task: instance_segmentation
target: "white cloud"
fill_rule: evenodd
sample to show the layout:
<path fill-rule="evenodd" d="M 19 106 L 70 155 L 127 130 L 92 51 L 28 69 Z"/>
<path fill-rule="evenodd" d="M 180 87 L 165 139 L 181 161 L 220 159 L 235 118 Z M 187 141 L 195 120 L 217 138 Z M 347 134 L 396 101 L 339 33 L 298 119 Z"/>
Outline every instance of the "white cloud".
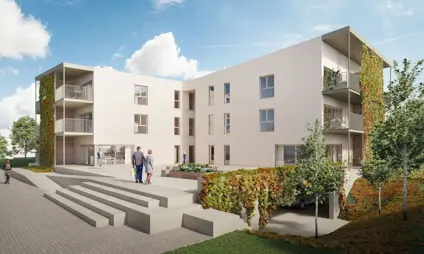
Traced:
<path fill-rule="evenodd" d="M 172 77 L 177 78 L 181 77 L 185 79 L 196 78 L 211 73 L 211 71 L 200 71 L 198 68 L 198 61 L 193 59 L 188 59 L 184 56 L 180 54 L 181 50 L 179 46 L 177 45 L 172 32 L 164 33 L 157 36 L 143 44 L 141 48 L 133 53 L 126 61 L 125 67 L 127 71 L 134 73 L 164 77 Z"/>
<path fill-rule="evenodd" d="M 0 76 L 3 76 L 8 74 L 19 75 L 19 70 L 15 68 L 11 67 L 7 67 L 5 68 L 0 68 Z"/>
<path fill-rule="evenodd" d="M 0 50 L 0 57 L 12 58 L 17 59 L 21 59 L 25 56 L 36 58 L 43 58 L 47 55 L 50 39 L 50 35 L 43 24 L 32 16 L 23 14 L 21 9 L 14 0 L 0 0 L 0 25 Z"/>
<path fill-rule="evenodd" d="M 392 1 L 388 0 L 390 1 L 387 1 L 385 6 L 390 13 L 395 16 L 411 16 L 415 14 L 415 12 L 414 8 L 404 6 L 404 4 L 400 2 Z"/>
<path fill-rule="evenodd" d="M 124 46 L 120 46 L 122 47 L 119 47 L 117 51 L 112 55 L 112 60 L 119 58 L 121 58 L 125 56 L 121 53 L 124 48 Z"/>
<path fill-rule="evenodd" d="M 185 0 L 152 0 L 154 7 L 154 8 L 158 10 L 167 8 L 168 7 L 174 5 L 181 5 L 183 4 Z"/>

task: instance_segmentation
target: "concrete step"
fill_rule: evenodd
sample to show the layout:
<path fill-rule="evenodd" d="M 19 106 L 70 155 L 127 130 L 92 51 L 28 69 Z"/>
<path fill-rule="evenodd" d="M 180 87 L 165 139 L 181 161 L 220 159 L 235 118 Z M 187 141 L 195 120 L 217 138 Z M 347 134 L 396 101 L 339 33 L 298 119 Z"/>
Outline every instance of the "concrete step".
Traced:
<path fill-rule="evenodd" d="M 89 224 L 95 227 L 103 227 L 108 225 L 109 223 L 109 219 L 84 207 L 76 203 L 57 194 L 51 193 L 46 193 L 45 192 L 44 197 L 63 208 L 69 212 L 80 218 L 85 221 Z"/>
<path fill-rule="evenodd" d="M 215 237 L 238 230 L 243 230 L 249 226 L 237 215 L 220 211 L 213 209 L 199 209 L 183 213 L 183 221 L 182 226 L 188 229 L 210 236 Z"/>
<path fill-rule="evenodd" d="M 157 199 L 152 198 L 129 192 L 109 187 L 95 183 L 89 182 L 85 182 L 81 184 L 81 186 L 107 195 L 127 201 L 133 203 L 146 207 L 155 207 L 159 206 L 159 200 Z"/>
<path fill-rule="evenodd" d="M 125 191 L 159 200 L 159 205 L 163 207 L 181 207 L 193 204 L 197 195 L 183 191 L 164 187 L 152 184 L 153 185 L 147 185 L 139 184 L 131 182 L 106 181 L 98 181 L 94 180 L 95 183 L 109 187 Z"/>
<path fill-rule="evenodd" d="M 120 210 L 126 212 L 126 224 L 131 227 L 139 230 L 145 233 L 152 234 L 156 234 L 165 231 L 181 227 L 183 212 L 190 210 L 193 206 L 185 207 L 182 209 L 169 209 L 162 207 L 148 208 L 117 198 L 95 191 L 86 188 L 81 186 L 72 186 L 68 188 L 70 190 L 84 196 Z"/>
<path fill-rule="evenodd" d="M 124 212 L 104 204 L 94 200 L 78 194 L 72 191 L 65 189 L 60 189 L 56 190 L 57 194 L 78 204 L 103 216 L 108 218 L 110 226 L 121 226 L 125 224 L 125 218 L 126 214 Z"/>

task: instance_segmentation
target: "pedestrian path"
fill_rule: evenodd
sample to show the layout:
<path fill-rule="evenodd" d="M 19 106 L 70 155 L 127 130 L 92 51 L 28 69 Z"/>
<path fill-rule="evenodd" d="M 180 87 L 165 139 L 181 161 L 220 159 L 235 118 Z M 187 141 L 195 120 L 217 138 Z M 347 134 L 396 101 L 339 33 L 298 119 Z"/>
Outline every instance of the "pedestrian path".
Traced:
<path fill-rule="evenodd" d="M 127 227 L 110 227 L 96 228 L 91 226 L 43 197 L 44 191 L 13 179 L 10 185 L 0 184 L 0 253 L 20 253 L 24 254 L 31 253 L 50 253 L 54 254 L 63 253 L 79 253 L 83 254 L 87 253 L 133 253 L 154 254 L 163 252 L 208 239 L 209 237 L 183 228 L 179 228 L 154 235 L 149 235 Z"/>

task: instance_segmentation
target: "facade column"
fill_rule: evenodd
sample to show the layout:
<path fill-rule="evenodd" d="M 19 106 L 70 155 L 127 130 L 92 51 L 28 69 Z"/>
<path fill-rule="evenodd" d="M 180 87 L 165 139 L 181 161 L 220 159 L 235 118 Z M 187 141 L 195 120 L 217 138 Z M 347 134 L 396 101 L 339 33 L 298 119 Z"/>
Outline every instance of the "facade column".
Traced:
<path fill-rule="evenodd" d="M 57 139 L 56 132 L 55 130 L 54 139 L 54 164 L 56 167 L 57 163 L 57 147 L 56 149 L 57 143 Z M 55 103 L 53 104 L 54 110 L 54 114 L 53 118 L 54 122 L 54 127 L 56 124 L 56 119 L 57 109 Z M 57 75 L 56 71 L 55 69 L 53 73 L 54 77 L 54 89 L 56 89 Z"/>
<path fill-rule="evenodd" d="M 65 132 L 66 128 L 66 122 L 65 99 L 65 68 L 63 65 L 62 69 L 63 71 L 63 75 L 62 92 L 62 96 L 63 104 L 62 102 L 63 116 L 62 126 L 63 130 L 63 137 L 62 135 L 63 140 L 63 144 L 62 150 L 63 154 L 62 159 L 63 157 L 63 166 L 65 166 L 66 158 L 66 148 L 65 150 L 66 144 Z"/>

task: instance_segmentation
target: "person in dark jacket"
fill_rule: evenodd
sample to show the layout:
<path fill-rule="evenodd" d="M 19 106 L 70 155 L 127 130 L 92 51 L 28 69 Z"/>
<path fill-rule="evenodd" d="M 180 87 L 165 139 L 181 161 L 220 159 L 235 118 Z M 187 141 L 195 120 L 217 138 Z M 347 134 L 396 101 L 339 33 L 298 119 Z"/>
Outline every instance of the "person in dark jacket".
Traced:
<path fill-rule="evenodd" d="M 133 168 L 137 169 L 136 170 L 136 183 L 143 183 L 142 177 L 143 175 L 143 166 L 145 163 L 145 158 L 144 154 L 141 150 L 141 148 L 139 145 L 137 148 L 137 151 L 133 153 L 132 160 Z"/>
<path fill-rule="evenodd" d="M 6 160 L 4 167 L 3 165 L 3 169 L 5 172 L 5 180 L 6 178 L 5 184 L 10 184 L 10 175 L 12 168 L 9 160 Z"/>

